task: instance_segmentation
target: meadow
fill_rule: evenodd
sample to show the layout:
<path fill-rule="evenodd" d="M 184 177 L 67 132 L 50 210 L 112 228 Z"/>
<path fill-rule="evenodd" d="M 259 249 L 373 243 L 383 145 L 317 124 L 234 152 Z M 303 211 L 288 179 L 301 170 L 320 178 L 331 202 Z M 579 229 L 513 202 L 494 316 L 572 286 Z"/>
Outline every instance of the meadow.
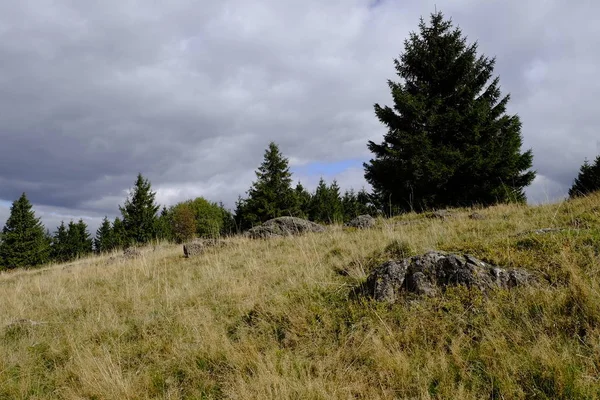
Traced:
<path fill-rule="evenodd" d="M 472 209 L 452 210 L 453 216 L 443 220 L 412 213 L 378 221 L 376 229 L 356 230 L 333 225 L 324 233 L 269 240 L 253 240 L 241 237 L 226 238 L 227 245 L 193 258 L 184 258 L 181 246 L 161 242 L 143 249 L 141 257 L 129 259 L 117 252 L 37 269 L 0 273 L 0 399 L 485 399 L 600 399 L 600 194 L 583 198 L 540 206 L 502 205 L 476 211 L 486 219 L 469 219 Z M 526 268 L 539 276 L 539 285 L 482 293 L 462 287 L 449 288 L 440 298 L 408 296 L 397 304 L 379 303 L 354 293 L 371 269 L 387 259 L 422 253 L 430 249 L 466 253 L 500 266 Z M 557 228 L 543 233 L 533 232 L 543 228 Z"/>

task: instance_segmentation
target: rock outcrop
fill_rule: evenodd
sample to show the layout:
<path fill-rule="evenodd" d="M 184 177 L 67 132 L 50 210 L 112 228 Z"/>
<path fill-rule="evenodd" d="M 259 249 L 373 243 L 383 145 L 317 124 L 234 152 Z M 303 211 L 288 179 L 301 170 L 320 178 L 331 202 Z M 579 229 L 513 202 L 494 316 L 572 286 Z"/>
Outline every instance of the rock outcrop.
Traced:
<path fill-rule="evenodd" d="M 376 219 L 374 218 L 370 215 L 360 215 L 345 224 L 345 226 L 360 229 L 366 229 L 374 227 L 376 223 Z"/>
<path fill-rule="evenodd" d="M 389 261 L 374 269 L 369 275 L 363 288 L 365 293 L 379 301 L 394 302 L 398 300 L 403 292 L 414 293 L 419 295 L 434 296 L 443 292 L 447 286 L 463 285 L 483 291 L 495 288 L 510 288 L 531 283 L 535 280 L 532 274 L 522 269 L 506 269 L 491 265 L 469 255 L 460 255 L 434 251 L 430 251 L 424 255 L 411 257 L 396 261 Z"/>
<path fill-rule="evenodd" d="M 308 232 L 325 232 L 325 227 L 310 221 L 295 217 L 279 217 L 267 221 L 261 225 L 253 228 L 246 232 L 245 235 L 250 238 L 259 239 L 297 235 Z"/>

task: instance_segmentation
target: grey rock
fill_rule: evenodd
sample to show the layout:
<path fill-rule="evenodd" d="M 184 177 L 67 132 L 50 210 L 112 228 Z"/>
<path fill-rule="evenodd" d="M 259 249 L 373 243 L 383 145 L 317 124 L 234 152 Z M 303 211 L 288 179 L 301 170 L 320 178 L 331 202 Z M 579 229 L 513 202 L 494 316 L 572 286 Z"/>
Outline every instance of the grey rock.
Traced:
<path fill-rule="evenodd" d="M 400 292 L 403 285 L 409 263 L 407 259 L 399 261 L 389 261 L 374 269 L 367 279 L 366 284 L 367 294 L 379 301 L 395 302 L 397 296 Z"/>
<path fill-rule="evenodd" d="M 138 248 L 134 247 L 129 247 L 124 250 L 124 255 L 123 253 L 124 258 L 129 259 L 133 259 L 138 258 L 142 256 L 142 253 Z"/>
<path fill-rule="evenodd" d="M 190 257 L 197 256 L 204 253 L 207 248 L 217 247 L 221 247 L 225 245 L 225 242 L 214 238 L 208 239 L 200 239 L 196 240 L 183 244 L 183 248 L 184 256 L 188 258 Z"/>
<path fill-rule="evenodd" d="M 7 328 L 10 328 L 18 326 L 35 326 L 42 325 L 46 324 L 46 322 L 34 321 L 35 320 L 25 319 L 18 319 L 6 325 Z"/>
<path fill-rule="evenodd" d="M 476 220 L 482 220 L 486 219 L 486 217 L 479 213 L 475 212 L 469 215 L 470 220 L 471 219 Z"/>
<path fill-rule="evenodd" d="M 407 258 L 397 261 L 389 261 L 374 269 L 369 275 L 364 287 L 366 294 L 379 301 L 394 302 L 398 300 L 403 292 L 413 293 L 418 295 L 433 296 L 439 295 L 449 286 L 462 285 L 483 291 L 487 291 L 495 288 L 510 288 L 530 284 L 535 281 L 534 276 L 526 270 L 520 269 L 506 269 L 486 263 L 470 255 L 451 254 L 437 251 L 430 251 L 423 255 Z"/>
<path fill-rule="evenodd" d="M 325 227 L 310 221 L 295 217 L 280 217 L 269 220 L 262 224 L 251 229 L 245 233 L 245 236 L 255 239 L 263 239 L 275 237 L 281 237 L 297 235 L 309 232 L 325 232 Z"/>
<path fill-rule="evenodd" d="M 370 215 L 360 215 L 345 224 L 345 226 L 350 227 L 352 227 L 360 229 L 366 229 L 374 227 L 376 223 L 376 219 L 374 218 Z"/>
<path fill-rule="evenodd" d="M 184 256 L 187 258 L 199 255 L 203 253 L 205 249 L 205 245 L 201 242 L 190 242 L 184 244 L 183 247 Z"/>
<path fill-rule="evenodd" d="M 444 220 L 444 219 L 452 217 L 453 215 L 450 211 L 446 210 L 439 210 L 435 211 L 430 214 L 429 215 L 430 218 L 435 218 Z"/>

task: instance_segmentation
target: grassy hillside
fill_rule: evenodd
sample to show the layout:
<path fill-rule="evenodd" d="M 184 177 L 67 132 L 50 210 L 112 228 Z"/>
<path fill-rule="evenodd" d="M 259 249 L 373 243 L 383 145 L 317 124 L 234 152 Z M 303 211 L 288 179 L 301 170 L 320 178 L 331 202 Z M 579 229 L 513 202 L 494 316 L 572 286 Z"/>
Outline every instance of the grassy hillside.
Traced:
<path fill-rule="evenodd" d="M 130 260 L 104 256 L 38 270 L 0 273 L 0 399 L 271 399 L 506 398 L 600 398 L 600 196 L 538 207 L 500 206 L 479 211 L 486 220 L 468 219 L 469 210 L 455 210 L 455 218 L 439 220 L 413 214 L 382 221 L 376 230 L 347 231 L 335 226 L 326 233 L 258 242 L 236 237 L 228 245 L 191 260 L 182 258 L 181 246 L 165 245 L 147 249 L 141 258 Z M 413 298 L 392 306 L 350 296 L 372 267 L 390 257 L 420 253 L 430 249 L 466 252 L 497 265 L 528 268 L 540 276 L 541 285 L 491 293 L 487 296 L 461 288 L 448 290 L 442 298 Z M 568 228 L 543 234 L 525 232 L 540 228 Z"/>

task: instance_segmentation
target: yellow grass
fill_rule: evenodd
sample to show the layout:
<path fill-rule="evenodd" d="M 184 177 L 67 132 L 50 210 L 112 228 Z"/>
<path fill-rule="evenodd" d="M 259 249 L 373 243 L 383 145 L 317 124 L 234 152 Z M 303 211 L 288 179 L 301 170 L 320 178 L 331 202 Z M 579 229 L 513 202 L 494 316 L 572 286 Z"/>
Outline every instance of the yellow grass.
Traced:
<path fill-rule="evenodd" d="M 469 210 L 455 210 L 455 218 L 443 221 L 412 214 L 380 222 L 376 229 L 358 232 L 332 226 L 326 233 L 265 241 L 232 238 L 229 244 L 192 259 L 184 259 L 180 246 L 165 244 L 147 248 L 141 258 L 126 261 L 111 254 L 40 269 L 0 273 L 0 399 L 363 399 L 600 398 L 600 195 L 574 201 L 535 207 L 504 205 L 478 211 L 488 219 L 480 221 L 468 219 Z M 540 286 L 493 292 L 487 297 L 463 288 L 449 289 L 442 298 L 420 299 L 412 297 L 392 307 L 351 295 L 372 267 L 394 255 L 421 253 L 430 249 L 466 252 L 499 265 L 528 268 L 540 276 Z M 518 233 L 549 226 L 569 229 L 542 235 Z"/>

